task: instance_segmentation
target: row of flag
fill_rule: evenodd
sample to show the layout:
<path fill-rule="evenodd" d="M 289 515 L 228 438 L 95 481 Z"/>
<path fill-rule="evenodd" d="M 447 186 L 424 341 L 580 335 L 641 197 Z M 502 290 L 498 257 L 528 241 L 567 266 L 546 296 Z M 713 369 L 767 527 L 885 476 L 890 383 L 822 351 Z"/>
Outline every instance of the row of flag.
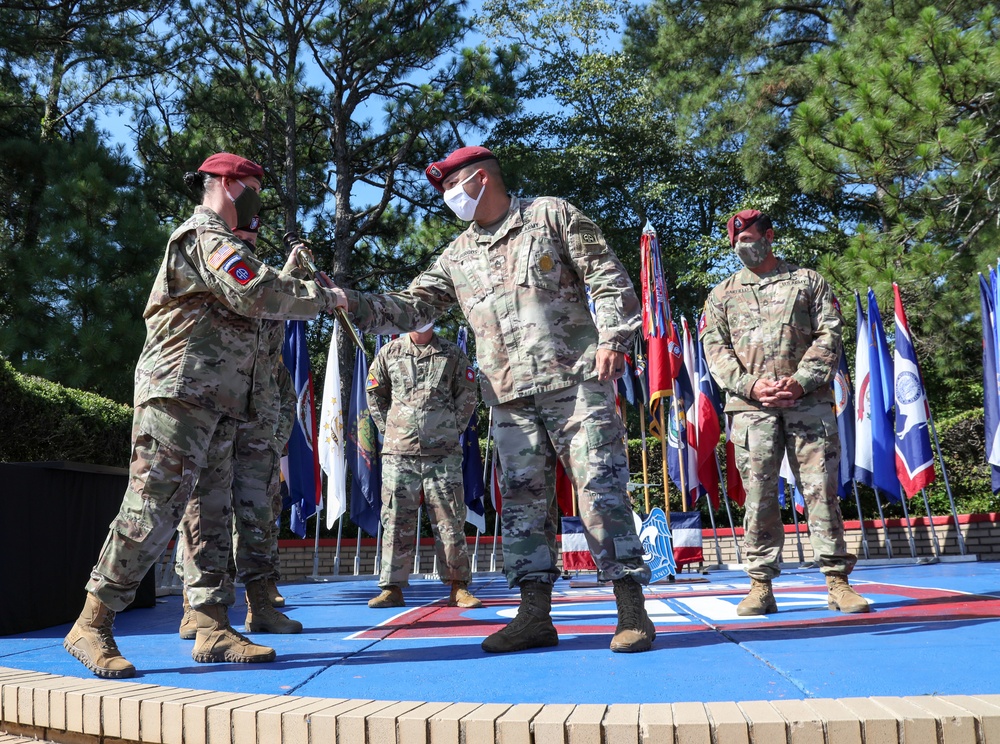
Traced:
<path fill-rule="evenodd" d="M 347 417 L 341 400 L 339 321 L 335 320 L 328 355 L 319 422 L 315 420 L 315 393 L 306 340 L 305 321 L 287 321 L 283 357 L 292 378 L 296 398 L 294 427 L 281 468 L 287 494 L 285 507 L 290 509 L 290 529 L 301 537 L 305 537 L 307 520 L 325 509 L 325 524 L 329 530 L 348 510 L 352 522 L 374 538 L 378 534 L 381 508 L 381 479 L 380 436 L 370 415 L 366 392 L 366 380 L 369 366 L 365 351 L 356 347 Z M 467 521 L 485 531 L 484 481 L 477 427 L 477 416 L 474 412 L 461 438 Z M 466 352 L 467 332 L 463 327 L 459 334 L 459 346 Z M 325 507 L 321 472 L 326 474 Z M 376 337 L 376 354 L 382 344 L 382 337 Z M 348 472 L 351 479 L 350 496 L 346 485 Z M 493 505 L 500 506 L 498 494 Z"/>

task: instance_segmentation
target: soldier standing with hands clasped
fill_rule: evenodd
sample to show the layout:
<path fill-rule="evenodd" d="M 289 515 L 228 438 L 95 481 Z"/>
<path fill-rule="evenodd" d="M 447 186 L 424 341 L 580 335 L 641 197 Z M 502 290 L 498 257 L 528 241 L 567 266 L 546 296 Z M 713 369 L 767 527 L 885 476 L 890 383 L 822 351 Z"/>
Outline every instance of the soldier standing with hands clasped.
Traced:
<path fill-rule="evenodd" d="M 625 354 L 640 323 L 639 302 L 628 275 L 594 223 L 567 201 L 552 197 L 524 199 L 508 195 L 497 158 L 485 147 L 463 147 L 425 169 L 427 178 L 458 218 L 472 222 L 404 292 L 373 294 L 338 290 L 338 305 L 350 311 L 361 328 L 374 332 L 421 327 L 458 303 L 476 336 L 484 402 L 492 407 L 501 487 L 504 493 L 503 536 L 504 567 L 509 585 L 519 587 L 521 600 L 515 620 L 483 640 L 486 652 L 508 652 L 558 644 L 558 635 L 551 619 L 551 590 L 560 573 L 556 563 L 554 474 L 557 458 L 562 461 L 575 487 L 589 546 L 603 578 L 613 581 L 619 621 L 610 648 L 618 653 L 650 650 L 656 631 L 644 608 L 643 585 L 650 581 L 627 492 L 628 475 L 622 423 L 616 411 L 612 381 L 623 375 Z M 593 316 L 588 303 L 587 288 L 595 308 Z"/>
<path fill-rule="evenodd" d="M 727 225 L 730 244 L 745 267 L 714 288 L 706 303 L 702 339 L 711 374 L 727 394 L 726 412 L 732 414 L 732 437 L 737 465 L 746 490 L 745 545 L 751 590 L 736 608 L 740 616 L 764 615 L 778 611 L 770 581 L 780 574 L 778 560 L 785 538 L 777 496 L 777 479 L 785 453 L 805 501 L 814 555 L 827 582 L 829 608 L 847 613 L 869 612 L 869 604 L 846 581 L 857 560 L 847 549 L 837 490 L 840 445 L 830 383 L 839 364 L 843 320 L 828 284 L 817 272 L 784 262 L 771 252 L 774 233 L 770 217 L 756 210 L 744 210 L 731 217 Z"/>
<path fill-rule="evenodd" d="M 114 617 L 130 603 L 143 576 L 165 549 L 192 498 L 199 500 L 190 525 L 192 544 L 184 570 L 188 597 L 196 617 L 197 631 L 192 657 L 197 661 L 271 661 L 275 651 L 254 644 L 231 628 L 226 610 L 235 600 L 233 584 L 227 569 L 231 544 L 233 477 L 237 425 L 257 418 L 254 384 L 261 319 L 308 319 L 335 310 L 334 293 L 314 283 L 274 271 L 247 252 L 231 230 L 248 225 L 259 210 L 263 169 L 253 161 L 228 153 L 218 153 L 205 160 L 196 173 L 185 174 L 186 184 L 203 189 L 201 205 L 170 237 L 145 310 L 146 340 L 136 370 L 132 452 L 127 490 L 86 588 L 86 606 L 64 640 L 64 647 L 100 678 L 133 677 L 136 668 L 118 650 L 112 629 Z"/>
<path fill-rule="evenodd" d="M 382 449 L 382 560 L 379 582 L 382 592 L 367 603 L 373 608 L 405 606 L 401 588 L 407 587 L 417 527 L 416 520 L 422 491 L 431 522 L 441 579 L 451 587 L 448 605 L 469 608 L 483 606 L 467 589 L 472 576 L 464 529 L 466 513 L 460 439 L 477 404 L 475 373 L 467 356 L 456 345 L 437 336 L 430 324 L 383 345 L 368 372 L 366 387 L 371 416 L 384 438 Z"/>

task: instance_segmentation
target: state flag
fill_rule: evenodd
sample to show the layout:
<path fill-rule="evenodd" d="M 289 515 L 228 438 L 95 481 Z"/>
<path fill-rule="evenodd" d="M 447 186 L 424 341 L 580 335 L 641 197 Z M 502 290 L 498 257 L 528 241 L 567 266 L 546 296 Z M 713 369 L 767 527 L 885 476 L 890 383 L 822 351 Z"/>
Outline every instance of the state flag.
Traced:
<path fill-rule="evenodd" d="M 897 478 L 907 496 L 912 498 L 935 479 L 934 456 L 931 446 L 928 423 L 930 415 L 928 402 L 913 342 L 898 286 L 893 283 L 896 327 L 894 369 L 896 415 L 895 422 L 895 446 Z"/>

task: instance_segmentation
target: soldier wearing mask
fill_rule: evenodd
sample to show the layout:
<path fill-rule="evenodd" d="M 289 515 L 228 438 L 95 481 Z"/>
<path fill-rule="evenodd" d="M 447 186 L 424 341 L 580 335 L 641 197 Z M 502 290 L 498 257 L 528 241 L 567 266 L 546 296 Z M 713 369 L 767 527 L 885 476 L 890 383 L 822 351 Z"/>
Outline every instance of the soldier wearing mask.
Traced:
<path fill-rule="evenodd" d="M 258 412 L 254 393 L 260 319 L 308 319 L 335 309 L 335 294 L 313 282 L 277 272 L 256 259 L 233 234 L 234 227 L 247 226 L 259 210 L 263 170 L 256 163 L 229 153 L 216 153 L 185 178 L 186 184 L 204 189 L 201 205 L 170 237 L 145 310 L 146 340 L 136 370 L 133 442 L 128 488 L 88 584 L 85 607 L 63 642 L 66 649 L 101 678 L 133 677 L 136 668 L 121 655 L 112 632 L 113 617 L 130 603 L 143 576 L 165 549 L 197 487 L 201 496 L 191 529 L 194 545 L 185 567 L 188 598 L 196 616 L 197 630 L 193 658 L 197 661 L 271 661 L 275 651 L 253 644 L 230 627 L 227 609 L 236 599 L 228 571 L 236 430 L 240 423 L 256 420 Z"/>
<path fill-rule="evenodd" d="M 457 217 L 472 223 L 406 291 L 383 294 L 339 291 L 338 302 L 367 330 L 418 328 L 459 304 L 476 336 L 484 402 L 493 408 L 501 487 L 504 497 L 503 532 L 504 567 L 509 585 L 519 587 L 521 600 L 515 620 L 482 642 L 486 652 L 508 652 L 558 644 L 558 635 L 551 619 L 551 593 L 557 577 L 554 472 L 558 457 L 574 484 L 589 546 L 603 578 L 613 581 L 619 621 L 610 648 L 616 652 L 641 652 L 651 648 L 656 631 L 644 608 L 643 586 L 651 578 L 635 528 L 627 487 L 628 475 L 622 423 L 616 411 L 612 381 L 623 375 L 625 355 L 640 323 L 639 302 L 627 274 L 595 223 L 566 201 L 553 197 L 526 199 L 508 195 L 497 158 L 485 147 L 463 147 L 425 169 L 427 178 Z M 588 304 L 587 287 L 595 308 L 593 315 Z"/>
<path fill-rule="evenodd" d="M 245 586 L 247 606 L 246 632 L 300 633 L 303 625 L 273 608 L 283 604 L 275 582 L 279 574 L 276 521 L 281 509 L 279 461 L 291 432 L 294 401 L 291 378 L 282 360 L 284 333 L 283 320 L 260 320 L 257 354 L 253 382 L 253 396 L 257 415 L 255 419 L 237 424 L 234 447 L 232 551 L 227 569 L 231 578 Z M 187 580 L 188 556 L 206 536 L 196 532 L 200 488 L 196 487 L 194 498 L 189 501 L 178 532 L 179 542 L 174 570 L 184 584 Z M 197 616 L 184 589 L 184 614 L 178 631 L 181 639 L 194 640 L 197 635 Z M 249 254 L 255 252 L 260 219 L 254 215 L 249 225 L 232 230 Z M 282 275 L 297 273 L 300 279 L 307 278 L 298 267 L 293 252 L 282 270 Z"/>
<path fill-rule="evenodd" d="M 382 592 L 367 603 L 374 608 L 404 606 L 402 588 L 407 587 L 416 535 L 416 520 L 422 492 L 431 523 L 441 580 L 450 586 L 449 606 L 471 608 L 483 606 L 468 590 L 472 574 L 464 529 L 466 513 L 460 439 L 476 406 L 476 381 L 470 361 L 457 345 L 437 336 L 430 324 L 383 345 L 372 364 L 365 384 L 371 417 L 384 437 L 382 449 L 382 560 L 379 581 Z"/>
<path fill-rule="evenodd" d="M 814 556 L 827 580 L 829 609 L 850 613 L 869 612 L 869 603 L 849 585 L 847 578 L 858 559 L 847 551 L 837 489 L 840 446 L 831 386 L 840 358 L 843 321 L 829 285 L 817 272 L 777 259 L 772 250 L 774 232 L 770 217 L 756 210 L 744 210 L 731 217 L 727 226 L 730 243 L 744 268 L 714 288 L 705 305 L 704 351 L 713 377 L 727 393 L 726 412 L 732 415 L 731 431 L 737 465 L 746 491 L 745 552 L 752 589 L 736 608 L 740 616 L 766 615 L 778 611 L 771 583 L 780 573 L 778 561 L 785 537 L 777 495 L 777 479 L 785 453 L 805 501 Z"/>

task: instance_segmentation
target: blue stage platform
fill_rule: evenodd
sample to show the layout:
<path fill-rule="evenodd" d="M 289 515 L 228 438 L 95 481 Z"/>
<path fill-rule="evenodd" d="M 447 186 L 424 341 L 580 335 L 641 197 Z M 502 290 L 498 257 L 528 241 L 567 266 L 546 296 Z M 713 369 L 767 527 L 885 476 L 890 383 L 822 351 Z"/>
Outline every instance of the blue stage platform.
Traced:
<path fill-rule="evenodd" d="M 632 655 L 610 653 L 608 646 L 616 622 L 611 586 L 573 586 L 581 582 L 557 582 L 552 615 L 561 635 L 556 648 L 497 656 L 481 652 L 481 639 L 515 614 L 517 596 L 497 574 L 477 574 L 472 589 L 486 603 L 483 609 L 465 610 L 445 607 L 446 589 L 437 581 L 419 580 L 406 591 L 407 608 L 374 611 L 365 604 L 377 591 L 375 579 L 283 585 L 288 614 L 305 625 L 303 634 L 290 636 L 255 634 L 253 639 L 276 647 L 278 660 L 263 665 L 195 664 L 190 657 L 192 642 L 177 638 L 181 597 L 160 598 L 156 607 L 120 614 L 115 628 L 121 651 L 139 668 L 136 682 L 211 691 L 384 700 L 427 700 L 486 703 L 659 703 L 926 695 L 977 695 L 1000 692 L 996 660 L 1000 625 L 1000 563 L 953 562 L 928 565 L 903 564 L 859 566 L 851 577 L 855 587 L 872 602 L 872 614 L 848 616 L 826 610 L 824 583 L 818 570 L 787 570 L 775 584 L 779 613 L 766 618 L 739 618 L 734 609 L 749 585 L 743 572 L 716 571 L 697 581 L 646 587 L 646 604 L 659 632 L 652 652 Z M 61 647 L 67 625 L 0 639 L 0 667 L 87 678 L 92 675 Z M 241 628 L 245 609 L 238 606 L 230 613 L 234 624 Z"/>

